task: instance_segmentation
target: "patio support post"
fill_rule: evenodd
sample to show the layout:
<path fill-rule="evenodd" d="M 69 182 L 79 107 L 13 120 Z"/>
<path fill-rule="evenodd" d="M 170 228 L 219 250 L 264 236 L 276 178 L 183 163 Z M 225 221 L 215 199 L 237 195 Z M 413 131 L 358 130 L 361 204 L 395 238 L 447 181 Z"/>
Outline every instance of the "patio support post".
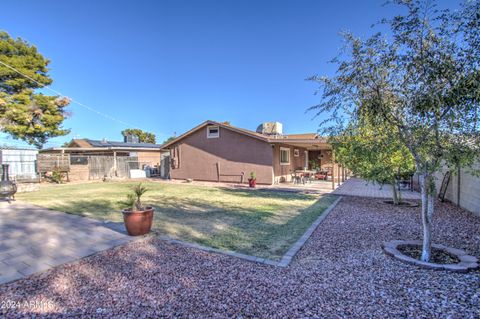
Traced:
<path fill-rule="evenodd" d="M 338 180 L 337 182 L 339 187 L 341 184 L 342 180 L 341 173 L 342 169 L 342 165 L 340 163 L 338 166 Z"/>
<path fill-rule="evenodd" d="M 332 190 L 336 189 L 335 188 L 335 155 L 332 149 Z"/>
<path fill-rule="evenodd" d="M 341 184 L 341 166 L 339 163 L 337 166 L 337 186 L 340 186 Z"/>

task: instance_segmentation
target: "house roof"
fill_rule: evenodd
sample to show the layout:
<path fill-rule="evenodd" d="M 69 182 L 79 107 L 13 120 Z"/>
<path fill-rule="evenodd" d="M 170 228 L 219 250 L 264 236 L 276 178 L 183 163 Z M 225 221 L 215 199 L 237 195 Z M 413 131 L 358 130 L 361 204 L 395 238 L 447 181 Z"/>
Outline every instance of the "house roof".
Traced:
<path fill-rule="evenodd" d="M 77 145 L 79 147 L 92 147 L 88 142 L 87 140 L 83 139 L 73 139 L 69 144 L 70 147 L 74 147 L 71 145 Z"/>
<path fill-rule="evenodd" d="M 162 149 L 168 148 L 168 147 L 191 134 L 208 125 L 214 125 L 252 137 L 269 143 L 285 143 L 290 144 L 295 143 L 295 145 L 302 145 L 302 147 L 306 147 L 307 145 L 311 145 L 316 144 L 317 147 L 319 143 L 327 145 L 326 139 L 319 136 L 315 133 L 294 134 L 271 136 L 265 135 L 257 132 L 246 129 L 235 127 L 229 124 L 227 124 L 209 120 L 208 120 L 195 127 L 162 146 Z"/>
<path fill-rule="evenodd" d="M 305 133 L 303 134 L 292 134 L 284 135 L 284 138 L 291 139 L 314 139 L 318 137 L 318 134 L 314 133 Z"/>
<path fill-rule="evenodd" d="M 145 143 L 129 143 L 117 141 L 98 140 L 86 139 L 74 139 L 71 144 L 76 145 L 81 148 L 106 148 L 110 147 L 119 148 L 133 148 L 137 149 L 141 148 L 152 149 L 157 149 L 161 147 L 161 144 Z"/>

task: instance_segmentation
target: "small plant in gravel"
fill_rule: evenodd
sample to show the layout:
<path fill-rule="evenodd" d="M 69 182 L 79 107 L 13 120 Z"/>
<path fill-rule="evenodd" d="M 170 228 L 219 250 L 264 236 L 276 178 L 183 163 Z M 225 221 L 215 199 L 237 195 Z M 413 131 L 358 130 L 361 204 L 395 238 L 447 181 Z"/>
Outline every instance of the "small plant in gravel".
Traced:
<path fill-rule="evenodd" d="M 52 173 L 50 178 L 52 182 L 59 184 L 61 184 L 63 181 L 64 175 L 65 174 L 57 169 L 55 169 Z"/>

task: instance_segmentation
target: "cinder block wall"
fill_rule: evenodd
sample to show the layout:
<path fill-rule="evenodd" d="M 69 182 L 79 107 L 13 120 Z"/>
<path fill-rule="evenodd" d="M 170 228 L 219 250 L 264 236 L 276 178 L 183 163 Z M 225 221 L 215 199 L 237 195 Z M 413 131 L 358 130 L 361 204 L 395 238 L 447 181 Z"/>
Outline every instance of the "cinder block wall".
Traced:
<path fill-rule="evenodd" d="M 458 171 L 452 173 L 445 197 L 449 201 L 465 209 L 470 211 L 479 216 L 480 216 L 480 178 L 471 174 L 472 169 L 468 168 L 462 168 L 458 174 Z M 445 166 L 440 173 L 436 173 L 436 186 L 437 192 L 439 192 L 444 175 L 448 169 Z M 477 162 L 472 168 L 478 170 L 480 169 L 480 162 Z M 414 182 L 418 188 L 418 177 L 415 175 Z"/>

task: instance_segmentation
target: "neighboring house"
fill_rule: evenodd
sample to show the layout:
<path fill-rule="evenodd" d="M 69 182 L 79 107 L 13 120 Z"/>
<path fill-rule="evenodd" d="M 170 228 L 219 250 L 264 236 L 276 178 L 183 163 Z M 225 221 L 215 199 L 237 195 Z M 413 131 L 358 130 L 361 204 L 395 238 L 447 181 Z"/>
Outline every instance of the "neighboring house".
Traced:
<path fill-rule="evenodd" d="M 160 150 L 161 146 L 160 144 L 146 143 L 127 141 L 127 136 L 123 142 L 102 140 L 80 139 L 74 139 L 64 148 L 57 148 L 70 154 L 81 155 L 129 156 L 138 157 L 138 162 L 147 165 L 154 166 L 160 164 Z"/>
<path fill-rule="evenodd" d="M 256 173 L 257 183 L 264 184 L 272 184 L 291 180 L 293 171 L 300 169 L 311 169 L 319 167 L 325 170 L 331 170 L 332 165 L 331 156 L 331 148 L 325 139 L 314 133 L 306 134 L 294 134 L 286 135 L 282 134 L 282 123 L 274 122 L 264 123 L 258 127 L 256 132 L 213 121 L 206 121 L 171 141 L 163 145 L 162 149 L 169 150 L 171 159 L 170 175 L 171 179 L 191 179 L 205 181 L 246 182 L 252 172 Z"/>
<path fill-rule="evenodd" d="M 36 162 L 37 158 L 38 150 L 34 149 L 8 148 L 2 148 L 0 151 L 0 164 L 9 164 L 9 177 L 18 181 L 33 181 L 39 179 L 36 170 Z"/>
<path fill-rule="evenodd" d="M 42 150 L 40 152 L 39 160 L 40 172 L 46 172 L 56 169 L 67 172 L 71 180 L 85 180 L 100 179 L 104 177 L 130 177 L 130 170 L 135 169 L 143 169 L 147 166 L 154 168 L 159 172 L 162 158 L 161 144 L 141 143 L 135 140 L 128 139 L 126 136 L 124 142 L 102 140 L 80 139 L 73 139 L 66 147 L 50 148 Z"/>

